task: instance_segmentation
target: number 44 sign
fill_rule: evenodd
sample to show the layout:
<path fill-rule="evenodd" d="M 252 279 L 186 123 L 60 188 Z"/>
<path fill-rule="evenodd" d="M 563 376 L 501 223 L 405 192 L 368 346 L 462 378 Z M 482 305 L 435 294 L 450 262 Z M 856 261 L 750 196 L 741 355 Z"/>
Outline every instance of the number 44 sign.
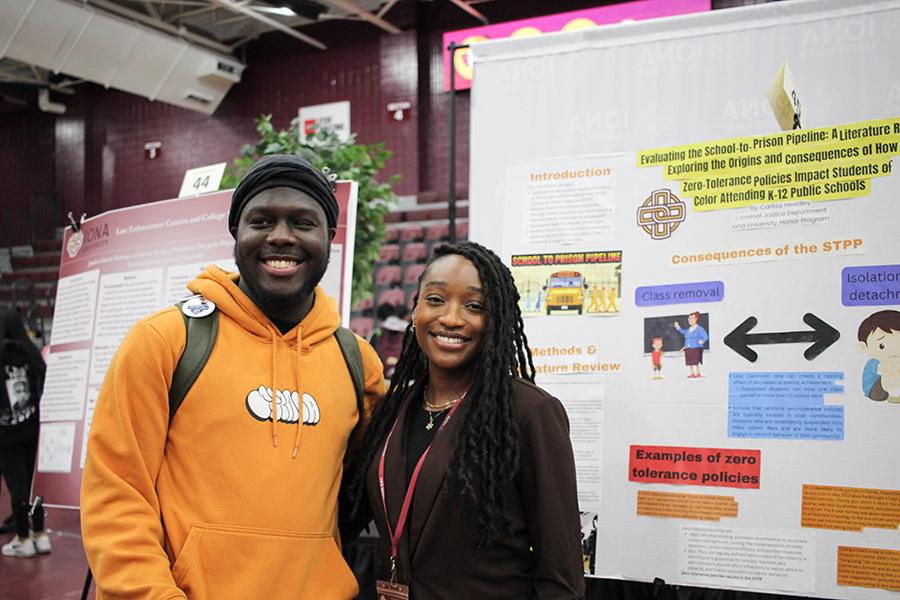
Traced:
<path fill-rule="evenodd" d="M 201 194 L 218 190 L 226 165 L 225 162 L 211 165 L 194 168 L 186 171 L 181 186 L 178 197 L 183 197 Z"/>

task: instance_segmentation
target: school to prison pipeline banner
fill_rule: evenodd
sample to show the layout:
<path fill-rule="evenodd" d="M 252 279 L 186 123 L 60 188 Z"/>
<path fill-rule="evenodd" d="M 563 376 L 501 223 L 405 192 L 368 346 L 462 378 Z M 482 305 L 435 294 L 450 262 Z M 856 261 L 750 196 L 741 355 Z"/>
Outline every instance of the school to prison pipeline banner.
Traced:
<path fill-rule="evenodd" d="M 900 75 L 884 61 L 900 52 L 900 2 L 846 3 L 824 0 L 770 4 L 562 35 L 473 46 L 470 236 L 496 249 L 513 273 L 539 384 L 561 399 L 568 412 L 577 470 L 585 572 L 590 576 L 851 600 L 883 600 L 900 593 L 900 474 L 891 457 L 900 455 L 900 208 Z M 797 123 L 779 118 L 780 105 L 768 98 L 772 83 L 789 98 Z"/>

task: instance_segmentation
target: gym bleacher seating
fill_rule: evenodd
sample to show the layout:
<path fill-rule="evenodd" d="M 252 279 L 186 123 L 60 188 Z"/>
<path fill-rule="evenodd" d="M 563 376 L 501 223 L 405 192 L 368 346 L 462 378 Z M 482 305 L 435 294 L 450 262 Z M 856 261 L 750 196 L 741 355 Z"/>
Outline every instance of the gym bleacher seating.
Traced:
<path fill-rule="evenodd" d="M 414 285 L 418 283 L 418 278 L 425 269 L 425 265 L 420 263 L 415 264 L 408 264 L 404 273 L 403 280 L 404 286 L 411 284 Z"/>
<path fill-rule="evenodd" d="M 375 279 L 376 286 L 386 286 L 395 283 L 399 283 L 401 280 L 402 267 L 399 265 L 386 265 L 378 268 L 376 272 Z"/>
<path fill-rule="evenodd" d="M 400 230 L 400 241 L 405 243 L 412 242 L 416 242 L 424 240 L 424 228 L 419 225 L 414 226 L 407 226 Z"/>
<path fill-rule="evenodd" d="M 386 216 L 386 234 L 375 265 L 373 297 L 352 307 L 351 329 L 361 336 L 368 336 L 375 326 L 375 320 L 371 318 L 375 308 L 386 304 L 397 307 L 411 308 L 417 289 L 418 279 L 435 247 L 447 243 L 450 237 L 449 210 L 443 194 L 433 194 L 434 199 L 426 192 L 419 195 L 417 204 L 405 209 L 393 211 Z M 457 242 L 468 238 L 468 202 L 462 201 L 457 210 L 456 235 Z"/>
<path fill-rule="evenodd" d="M 377 300 L 377 305 L 388 304 L 396 306 L 403 306 L 406 300 L 404 291 L 399 288 L 392 288 L 390 289 L 386 289 L 379 293 Z"/>
<path fill-rule="evenodd" d="M 374 328 L 374 320 L 370 317 L 357 317 L 350 320 L 350 329 L 363 338 L 368 338 L 371 334 Z"/>
<path fill-rule="evenodd" d="M 405 244 L 402 254 L 402 263 L 405 264 L 425 262 L 426 258 L 426 244 L 421 242 L 414 242 Z"/>
<path fill-rule="evenodd" d="M 387 263 L 400 260 L 400 248 L 398 244 L 392 243 L 386 243 L 381 247 L 379 257 L 379 262 Z"/>
<path fill-rule="evenodd" d="M 449 223 L 439 223 L 441 224 L 430 225 L 426 230 L 425 238 L 426 242 L 446 241 L 449 237 Z"/>

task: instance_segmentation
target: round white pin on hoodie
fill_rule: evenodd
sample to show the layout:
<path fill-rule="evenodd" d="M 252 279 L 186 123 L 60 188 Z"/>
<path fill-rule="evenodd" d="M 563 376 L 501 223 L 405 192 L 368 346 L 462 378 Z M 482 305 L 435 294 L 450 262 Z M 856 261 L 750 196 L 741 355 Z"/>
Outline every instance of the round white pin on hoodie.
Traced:
<path fill-rule="evenodd" d="M 214 302 L 201 296 L 196 296 L 182 303 L 181 311 L 187 316 L 193 318 L 199 318 L 204 317 L 212 313 L 216 308 Z"/>

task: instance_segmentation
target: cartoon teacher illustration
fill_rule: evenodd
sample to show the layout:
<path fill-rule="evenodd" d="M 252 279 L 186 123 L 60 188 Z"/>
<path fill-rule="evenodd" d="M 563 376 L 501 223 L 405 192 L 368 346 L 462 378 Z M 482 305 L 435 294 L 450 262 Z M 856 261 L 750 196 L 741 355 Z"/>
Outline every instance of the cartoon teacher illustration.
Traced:
<path fill-rule="evenodd" d="M 688 379 L 701 378 L 700 367 L 704 346 L 708 340 L 708 333 L 702 326 L 698 324 L 700 317 L 700 313 L 695 311 L 688 316 L 688 328 L 682 328 L 677 320 L 673 325 L 676 330 L 684 336 L 684 344 L 683 349 L 685 357 L 685 363 L 689 369 Z"/>

